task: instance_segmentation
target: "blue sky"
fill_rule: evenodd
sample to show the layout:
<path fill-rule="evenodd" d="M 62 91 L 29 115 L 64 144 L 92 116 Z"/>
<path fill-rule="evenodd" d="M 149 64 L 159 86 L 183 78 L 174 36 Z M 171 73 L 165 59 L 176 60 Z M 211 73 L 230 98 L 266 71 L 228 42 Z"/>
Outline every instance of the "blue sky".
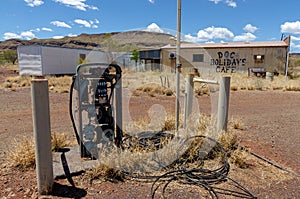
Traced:
<path fill-rule="evenodd" d="M 1 0 L 0 7 L 1 24 L 0 29 L 0 41 L 12 38 L 26 39 L 39 38 L 59 38 L 65 36 L 74 36 L 83 33 L 99 33 L 134 30 L 148 30 L 169 33 L 176 33 L 177 23 L 177 0 Z M 214 42 L 253 41 L 272 41 L 281 39 L 282 34 L 292 36 L 291 49 L 292 52 L 300 52 L 300 16 L 299 12 L 300 0 L 287 0 L 283 1 L 269 0 L 182 0 L 182 23 L 181 30 L 184 40 L 201 43 Z"/>

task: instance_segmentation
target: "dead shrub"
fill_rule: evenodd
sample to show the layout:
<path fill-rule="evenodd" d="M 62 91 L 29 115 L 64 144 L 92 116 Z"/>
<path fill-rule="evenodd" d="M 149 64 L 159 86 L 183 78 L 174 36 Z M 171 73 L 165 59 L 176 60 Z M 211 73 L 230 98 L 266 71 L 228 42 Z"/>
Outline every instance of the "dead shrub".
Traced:
<path fill-rule="evenodd" d="M 157 84 L 147 84 L 142 86 L 141 86 L 136 89 L 136 90 L 141 91 L 148 94 L 149 96 L 154 97 L 157 95 L 165 95 L 169 96 L 173 95 L 173 91 L 171 89 L 167 88 L 164 87 Z"/>
<path fill-rule="evenodd" d="M 123 173 L 119 170 L 117 170 L 103 164 L 98 164 L 100 165 L 96 167 L 87 171 L 86 174 L 85 174 L 90 181 L 96 180 L 100 180 L 113 182 L 115 183 L 120 181 L 123 182 L 125 177 Z"/>
<path fill-rule="evenodd" d="M 230 122 L 229 122 L 233 129 L 242 130 L 244 129 L 244 124 L 242 122 L 240 118 L 232 118 Z"/>
<path fill-rule="evenodd" d="M 29 138 L 24 137 L 23 139 L 18 141 L 16 139 L 15 142 L 13 144 L 13 148 L 9 151 L 8 158 L 8 162 L 12 164 L 10 165 L 16 168 L 28 170 L 26 169 L 34 169 L 35 167 L 35 149 L 34 140 Z"/>
<path fill-rule="evenodd" d="M 235 91 L 237 91 L 238 90 L 238 86 L 236 85 L 231 85 L 230 88 L 230 90 Z"/>
<path fill-rule="evenodd" d="M 247 162 L 249 156 L 249 152 L 245 151 L 247 150 L 241 149 L 239 146 L 239 148 L 233 151 L 230 155 L 230 157 L 229 162 L 234 164 L 240 168 L 244 169 L 249 167 L 249 164 Z"/>
<path fill-rule="evenodd" d="M 51 90 L 58 93 L 67 93 L 69 92 L 72 81 L 72 77 L 70 76 L 64 75 L 66 76 L 61 76 L 57 77 L 53 76 L 47 76 L 46 78 L 48 79 L 48 83 L 50 90 Z"/>
<path fill-rule="evenodd" d="M 2 83 L 1 87 L 4 88 L 8 88 L 15 91 L 17 89 L 15 88 L 22 87 L 29 87 L 31 84 L 31 77 L 27 76 L 11 76 L 6 78 L 4 83 Z"/>
<path fill-rule="evenodd" d="M 76 144 L 69 140 L 67 136 L 65 133 L 52 133 L 51 136 L 51 141 L 52 151 L 57 151 L 62 148 L 69 147 L 73 145 L 74 145 Z"/>
<path fill-rule="evenodd" d="M 198 123 L 199 122 L 197 126 L 197 130 L 202 133 L 203 133 L 208 129 L 206 128 L 210 125 L 211 119 L 209 116 L 202 114 L 200 114 L 199 117 Z"/>
<path fill-rule="evenodd" d="M 13 146 L 10 150 L 8 154 L 8 160 L 7 160 L 11 165 L 13 167 L 21 169 L 34 169 L 35 167 L 36 162 L 35 157 L 35 146 L 34 139 L 32 138 L 23 137 L 23 138 L 14 141 L 12 145 Z M 66 134 L 62 134 L 56 133 L 51 135 L 51 137 L 52 151 L 56 151 L 61 148 L 67 147 L 73 145 L 72 141 L 68 140 Z"/>
<path fill-rule="evenodd" d="M 239 140 L 238 139 L 237 134 L 234 133 L 230 131 L 222 131 L 220 136 L 219 136 L 218 140 L 222 146 L 223 146 L 225 150 L 229 151 L 233 151 L 237 149 L 239 144 Z"/>
<path fill-rule="evenodd" d="M 162 131 L 170 131 L 175 130 L 175 121 L 176 123 L 175 118 L 173 115 L 167 115 L 167 118 L 166 118 L 162 128 Z"/>
<path fill-rule="evenodd" d="M 172 92 L 174 91 L 168 88 L 165 88 L 163 91 L 164 94 L 168 96 L 174 95 L 172 94 L 175 92 Z"/>
<path fill-rule="evenodd" d="M 204 95 L 210 95 L 210 89 L 207 87 L 203 86 L 201 87 L 196 87 L 194 90 L 195 95 L 201 96 Z"/>

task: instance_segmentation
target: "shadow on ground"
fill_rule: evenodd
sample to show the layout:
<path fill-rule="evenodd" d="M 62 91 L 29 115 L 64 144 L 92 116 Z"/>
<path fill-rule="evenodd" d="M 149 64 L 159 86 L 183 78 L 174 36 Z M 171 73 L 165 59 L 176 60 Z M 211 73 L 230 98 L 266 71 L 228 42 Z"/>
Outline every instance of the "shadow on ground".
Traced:
<path fill-rule="evenodd" d="M 73 186 L 63 185 L 60 184 L 55 182 L 53 185 L 52 197 L 53 196 L 54 196 L 66 198 L 76 198 L 74 199 L 85 197 L 87 194 L 86 190 L 79 188 Z"/>

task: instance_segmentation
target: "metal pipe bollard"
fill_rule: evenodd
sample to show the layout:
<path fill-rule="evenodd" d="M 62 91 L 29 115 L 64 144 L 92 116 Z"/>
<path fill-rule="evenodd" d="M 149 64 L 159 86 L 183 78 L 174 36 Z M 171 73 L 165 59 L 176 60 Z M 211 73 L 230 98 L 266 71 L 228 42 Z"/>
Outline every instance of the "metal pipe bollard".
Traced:
<path fill-rule="evenodd" d="M 224 77 L 222 77 L 219 83 L 220 85 L 219 95 L 218 106 L 218 113 L 217 128 L 218 132 L 223 131 L 221 130 L 227 131 L 228 116 L 229 104 L 230 86 L 230 79 L 232 79 L 228 76 Z"/>
<path fill-rule="evenodd" d="M 37 179 L 38 191 L 39 195 L 46 195 L 52 192 L 53 180 L 53 167 L 51 145 L 51 141 L 50 118 L 49 101 L 48 84 L 48 79 L 33 79 L 31 82 L 31 87 L 32 109 L 33 123 L 35 142 L 35 149 L 36 167 Z"/>
<path fill-rule="evenodd" d="M 184 118 L 184 128 L 187 128 L 189 126 L 190 118 L 192 111 L 193 100 L 194 88 L 194 84 L 193 80 L 194 76 L 193 74 L 188 74 L 186 78 L 186 84 L 185 89 L 186 91 L 185 95 Z"/>

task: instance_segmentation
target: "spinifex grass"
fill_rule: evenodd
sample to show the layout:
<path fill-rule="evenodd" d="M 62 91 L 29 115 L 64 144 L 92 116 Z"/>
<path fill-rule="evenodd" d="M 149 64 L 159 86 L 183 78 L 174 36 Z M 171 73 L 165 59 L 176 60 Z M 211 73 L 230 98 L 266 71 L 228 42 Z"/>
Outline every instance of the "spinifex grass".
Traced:
<path fill-rule="evenodd" d="M 24 136 L 23 138 L 17 139 L 13 142 L 12 146 L 9 150 L 7 161 L 12 167 L 23 169 L 31 169 L 35 168 L 35 145 L 34 140 L 31 136 L 31 138 L 27 137 Z M 74 145 L 74 143 L 67 138 L 66 134 L 62 133 L 53 133 L 51 136 L 51 140 L 52 150 L 55 151 L 59 149 L 60 148 L 62 148 Z"/>

